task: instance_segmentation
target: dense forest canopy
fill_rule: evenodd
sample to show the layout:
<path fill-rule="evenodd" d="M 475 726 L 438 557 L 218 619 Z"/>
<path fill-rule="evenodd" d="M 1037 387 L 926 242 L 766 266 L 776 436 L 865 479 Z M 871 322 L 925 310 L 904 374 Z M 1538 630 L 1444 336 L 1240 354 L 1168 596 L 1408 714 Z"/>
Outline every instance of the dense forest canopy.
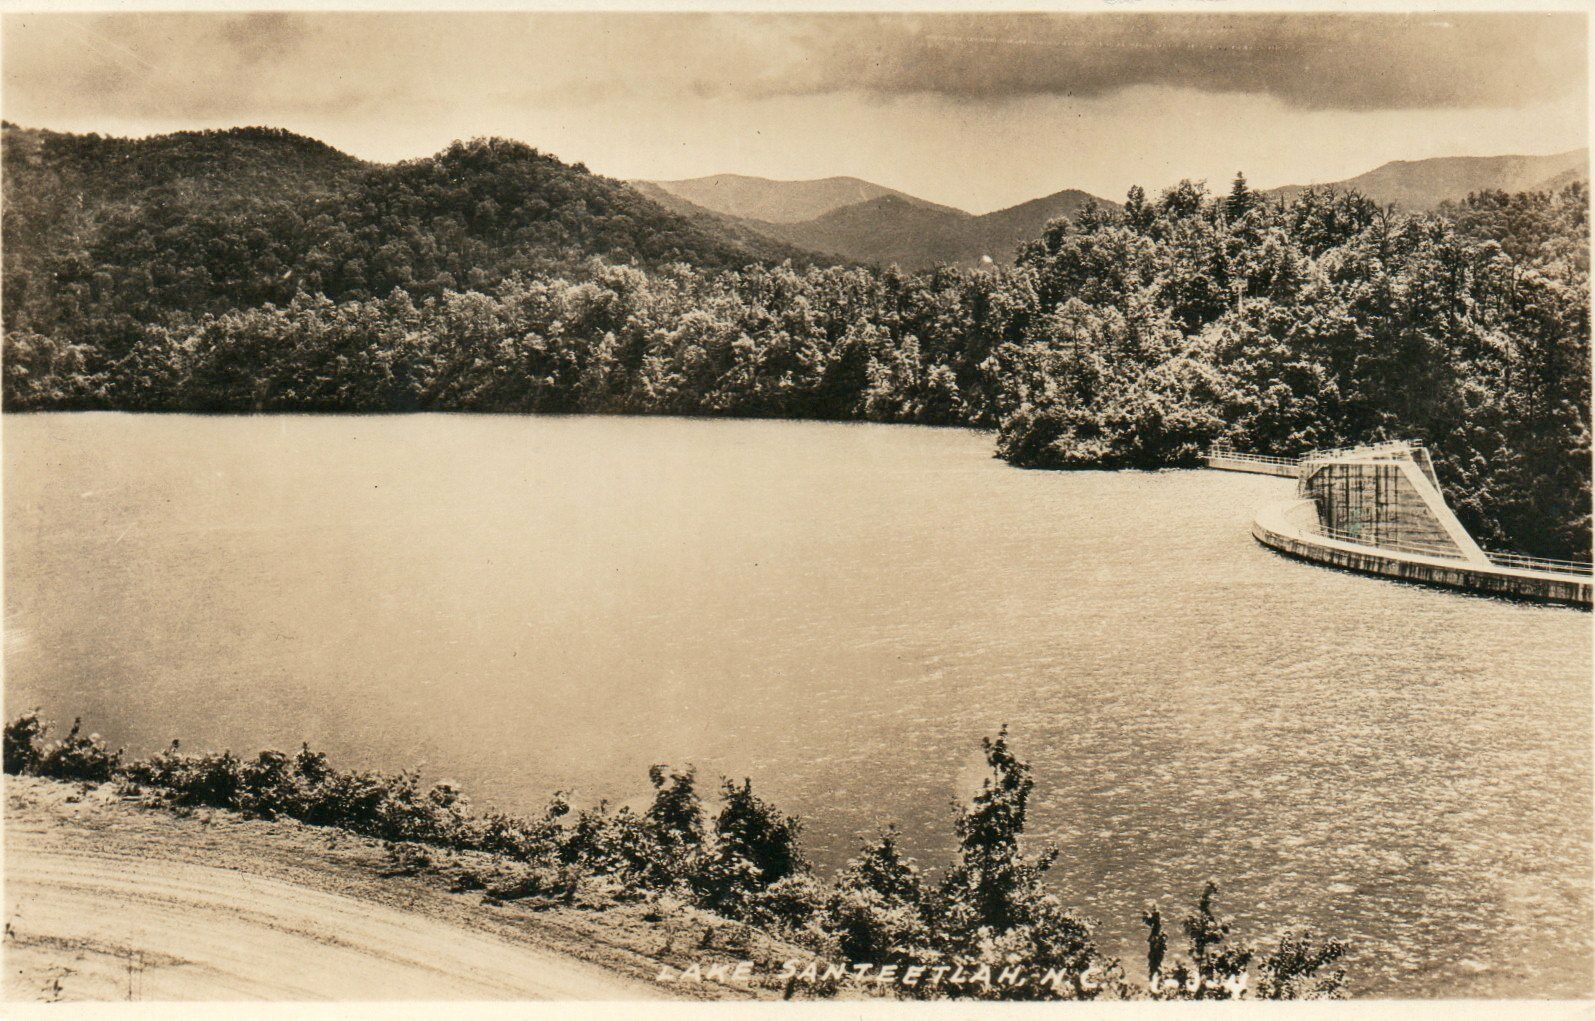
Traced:
<path fill-rule="evenodd" d="M 995 429 L 999 456 L 1026 467 L 1147 467 L 1189 464 L 1213 441 L 1277 455 L 1398 436 L 1424 440 L 1434 449 L 1448 499 L 1482 543 L 1547 556 L 1587 556 L 1590 548 L 1590 409 L 1587 184 L 1528 194 L 1481 193 L 1432 213 L 1406 214 L 1353 193 L 1308 189 L 1286 201 L 1256 195 L 1239 176 L 1225 195 L 1187 181 L 1153 198 L 1133 188 L 1122 208 L 1057 219 L 998 271 L 807 265 L 671 214 L 629 189 L 515 143 L 480 140 L 395 167 L 368 167 L 302 138 L 259 130 L 169 136 L 142 167 L 138 142 L 6 131 L 5 400 L 7 409 L 613 412 L 847 419 L 968 425 Z M 285 152 L 281 181 L 269 171 L 271 144 Z"/>
<path fill-rule="evenodd" d="M 272 128 L 187 132 L 139 140 L 61 134 L 6 126 L 4 132 L 5 327 L 69 338 L 118 354 L 131 345 L 142 324 L 290 300 L 301 292 L 355 300 L 401 288 L 418 296 L 494 287 L 512 275 L 569 271 L 593 256 L 652 268 L 680 261 L 707 268 L 738 267 L 751 261 L 810 260 L 809 254 L 763 238 L 722 234 L 667 211 L 630 188 L 514 142 L 496 139 L 457 143 L 433 157 L 387 166 L 362 163 L 319 142 Z"/>

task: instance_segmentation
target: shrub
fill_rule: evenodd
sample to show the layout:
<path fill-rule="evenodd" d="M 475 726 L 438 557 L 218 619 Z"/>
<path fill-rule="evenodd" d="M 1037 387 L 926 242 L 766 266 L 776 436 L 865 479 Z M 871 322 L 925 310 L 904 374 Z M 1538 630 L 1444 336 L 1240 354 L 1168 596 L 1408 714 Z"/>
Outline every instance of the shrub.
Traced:
<path fill-rule="evenodd" d="M 3 733 L 3 767 L 5 773 L 14 775 L 35 771 L 40 757 L 39 746 L 48 730 L 48 725 L 40 720 L 39 710 L 35 709 L 6 724 Z"/>
<path fill-rule="evenodd" d="M 134 782 L 167 791 L 178 804 L 229 808 L 235 808 L 242 775 L 242 763 L 229 752 L 188 755 L 181 752 L 179 740 L 174 740 L 166 750 L 149 759 L 131 763 L 124 773 Z"/>
<path fill-rule="evenodd" d="M 448 846 L 458 844 L 469 830 L 466 813 L 467 802 L 456 786 L 440 782 L 422 792 L 418 771 L 406 770 L 394 775 L 376 774 L 376 782 L 382 793 L 374 819 L 369 823 L 371 835 L 386 839 L 425 842 Z"/>
<path fill-rule="evenodd" d="M 710 906 L 741 912 L 745 897 L 807 868 L 796 841 L 802 825 L 796 817 L 786 816 L 752 792 L 750 780 L 745 779 L 740 786 L 727 779 L 722 784 L 722 808 L 715 821 L 713 847 L 703 856 L 692 884 Z"/>
<path fill-rule="evenodd" d="M 667 772 L 666 766 L 654 765 L 648 772 L 655 799 L 641 814 L 625 806 L 612 812 L 607 802 L 578 812 L 572 826 L 560 842 L 559 857 L 567 863 L 580 863 L 594 873 L 612 875 L 633 886 L 662 890 L 681 886 L 696 873 L 703 850 L 704 828 L 701 804 L 695 790 L 695 774 L 691 769 L 677 773 Z"/>
<path fill-rule="evenodd" d="M 662 843 L 692 846 L 701 845 L 704 837 L 704 826 L 701 802 L 695 791 L 695 771 L 690 767 L 684 772 L 666 772 L 667 766 L 655 765 L 649 768 L 649 780 L 655 790 L 655 798 L 643 817 Z"/>
<path fill-rule="evenodd" d="M 810 873 L 805 871 L 789 875 L 765 887 L 755 889 L 746 896 L 744 902 L 748 919 L 779 932 L 794 934 L 821 918 L 827 895 L 826 888 Z"/>
<path fill-rule="evenodd" d="M 1246 986 L 1246 974 L 1252 958 L 1252 950 L 1244 944 L 1232 944 L 1229 939 L 1233 924 L 1230 918 L 1217 916 L 1213 910 L 1213 898 L 1217 891 L 1216 883 L 1208 881 L 1195 911 L 1185 918 L 1182 925 L 1188 939 L 1192 966 L 1183 970 L 1189 977 L 1196 998 L 1228 999 L 1237 995 Z"/>
<path fill-rule="evenodd" d="M 882 966 L 890 964 L 909 964 L 929 959 L 928 933 L 923 916 L 917 906 L 891 901 L 873 890 L 854 888 L 841 888 L 833 891 L 826 905 L 823 928 L 835 938 L 840 956 L 848 962 L 865 962 Z"/>
<path fill-rule="evenodd" d="M 837 878 L 837 888 L 856 888 L 870 890 L 895 903 L 918 904 L 923 895 L 922 873 L 916 862 L 902 853 L 898 845 L 899 836 L 895 826 L 887 826 L 873 843 L 868 845 L 842 869 Z"/>
<path fill-rule="evenodd" d="M 1255 994 L 1259 999 L 1280 1000 L 1339 998 L 1343 996 L 1346 976 L 1343 969 L 1328 967 L 1343 957 L 1347 949 L 1345 944 L 1334 939 L 1320 940 L 1312 932 L 1289 932 L 1282 938 L 1277 948 L 1262 958 L 1257 967 L 1258 977 Z"/>
<path fill-rule="evenodd" d="M 569 903 L 573 900 L 580 886 L 582 873 L 579 868 L 567 865 L 517 865 L 494 875 L 484 883 L 487 896 L 493 900 L 505 901 L 532 898 L 543 898 Z"/>
<path fill-rule="evenodd" d="M 522 862 L 551 861 L 560 858 L 565 841 L 565 834 L 559 820 L 570 813 L 570 805 L 565 792 L 555 792 L 541 819 L 525 820 L 494 811 L 476 821 L 470 843 L 476 849 L 492 854 L 503 855 Z"/>
<path fill-rule="evenodd" d="M 304 785 L 297 773 L 295 761 L 282 752 L 262 750 L 254 763 L 241 765 L 235 807 L 242 811 L 271 818 L 281 815 L 297 818 L 303 814 L 305 797 Z"/>
<path fill-rule="evenodd" d="M 696 792 L 696 772 L 689 767 L 686 771 L 667 773 L 664 765 L 650 766 L 649 779 L 655 791 L 654 800 L 643 816 L 647 837 L 646 860 L 630 862 L 650 885 L 671 886 L 690 876 L 704 848 L 705 830 L 701 801 Z"/>
<path fill-rule="evenodd" d="M 1252 946 L 1231 941 L 1232 920 L 1216 914 L 1212 905 L 1218 886 L 1209 880 L 1195 908 L 1182 922 L 1188 945 L 1187 957 L 1166 968 L 1167 940 L 1160 912 L 1153 905 L 1142 918 L 1148 929 L 1148 990 L 1157 999 L 1200 1000 L 1255 998 L 1273 1000 L 1335 998 L 1343 993 L 1344 971 L 1326 969 L 1344 955 L 1345 945 L 1335 940 L 1318 941 L 1311 933 L 1292 933 L 1284 937 L 1276 950 L 1259 958 Z M 1257 960 L 1255 989 L 1251 964 Z"/>
<path fill-rule="evenodd" d="M 847 961 L 877 964 L 912 964 L 927 957 L 929 936 L 922 904 L 924 893 L 921 872 L 915 863 L 900 852 L 896 830 L 889 827 L 839 872 L 825 911 L 824 926 L 836 937 L 841 954 Z"/>
<path fill-rule="evenodd" d="M 113 777 L 120 763 L 121 751 L 109 752 L 99 734 L 82 735 L 80 718 L 75 720 L 67 736 L 61 740 L 45 747 L 39 755 L 31 768 L 40 775 L 58 779 L 91 782 L 107 782 Z"/>
<path fill-rule="evenodd" d="M 308 790 L 302 818 L 308 824 L 340 827 L 371 835 L 386 791 L 382 775 L 361 771 L 333 771 Z"/>
<path fill-rule="evenodd" d="M 1097 948 L 1088 922 L 1066 909 L 1054 895 L 1027 893 L 1013 925 L 1001 931 L 984 931 L 972 959 L 956 959 L 967 967 L 987 966 L 996 974 L 1015 962 L 1021 962 L 1031 981 L 1013 984 L 996 983 L 968 988 L 965 992 L 977 998 L 1005 1000 L 1056 999 L 1087 1000 L 1123 992 L 1117 962 L 1104 957 Z"/>
<path fill-rule="evenodd" d="M 625 806 L 612 813 L 607 802 L 600 802 L 598 806 L 578 812 L 574 824 L 561 847 L 561 860 L 569 864 L 580 863 L 594 872 L 619 875 L 641 884 L 657 882 L 663 878 L 659 858 L 664 853 L 644 818 Z"/>
<path fill-rule="evenodd" d="M 1088 924 L 1045 891 L 1041 880 L 1058 856 L 1054 848 L 1029 855 L 1022 844 L 1033 780 L 1029 765 L 1012 754 L 1004 726 L 995 739 L 983 739 L 982 746 L 990 773 L 968 805 L 958 811 L 954 829 L 959 839 L 958 853 L 930 906 L 931 942 L 949 963 L 975 969 L 985 966 L 997 972 L 1016 961 L 1028 969 L 1052 976 L 1046 984 L 965 986 L 949 989 L 949 994 L 994 999 L 1091 999 L 1114 991 L 1115 964 L 1099 953 Z"/>
<path fill-rule="evenodd" d="M 743 918 L 747 912 L 746 897 L 764 885 L 759 869 L 750 861 L 735 854 L 724 853 L 718 848 L 700 858 L 690 881 L 690 890 L 700 904 L 712 911 L 733 918 Z"/>

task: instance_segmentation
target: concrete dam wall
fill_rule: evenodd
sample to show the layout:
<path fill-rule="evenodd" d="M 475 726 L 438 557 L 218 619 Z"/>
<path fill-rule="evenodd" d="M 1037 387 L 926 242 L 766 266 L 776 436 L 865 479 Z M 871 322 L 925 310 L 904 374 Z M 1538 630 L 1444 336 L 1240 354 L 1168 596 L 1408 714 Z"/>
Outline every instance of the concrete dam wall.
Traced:
<path fill-rule="evenodd" d="M 1591 565 L 1488 552 L 1479 547 L 1446 504 L 1428 452 L 1419 444 L 1402 441 L 1314 453 L 1292 460 L 1218 450 L 1210 452 L 1208 465 L 1217 469 L 1276 475 L 1293 475 L 1297 480 L 1297 496 L 1263 508 L 1254 519 L 1252 534 L 1261 544 L 1296 558 L 1363 573 L 1474 592 L 1588 607 L 1592 604 Z"/>

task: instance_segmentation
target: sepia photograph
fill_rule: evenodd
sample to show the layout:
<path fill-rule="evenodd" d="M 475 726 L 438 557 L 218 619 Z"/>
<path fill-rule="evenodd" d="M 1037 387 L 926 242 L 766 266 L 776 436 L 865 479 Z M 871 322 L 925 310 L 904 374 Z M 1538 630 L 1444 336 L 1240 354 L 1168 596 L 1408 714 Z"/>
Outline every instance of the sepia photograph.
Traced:
<path fill-rule="evenodd" d="M 3 1010 L 98 1016 L 116 1004 L 337 1005 L 337 1018 L 492 1001 L 575 1016 L 703 1009 L 1005 1012 L 1025 1001 L 1119 1003 L 1155 1016 L 1193 1001 L 1344 1001 L 1344 1011 L 1503 1010 L 1520 1000 L 1587 1018 L 1595 996 L 1595 701 L 1593 697 L 1588 13 L 1582 5 L 1297 6 L 1196 3 L 617 9 L 594 6 L 47 9 L 42 1 L 0 13 L 0 446 L 3 450 Z"/>

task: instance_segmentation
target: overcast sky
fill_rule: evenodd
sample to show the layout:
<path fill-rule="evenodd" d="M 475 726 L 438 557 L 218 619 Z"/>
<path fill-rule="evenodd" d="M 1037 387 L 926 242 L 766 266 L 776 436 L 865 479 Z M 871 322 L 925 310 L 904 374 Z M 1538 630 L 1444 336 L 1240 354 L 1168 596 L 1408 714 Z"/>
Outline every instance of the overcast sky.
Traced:
<path fill-rule="evenodd" d="M 727 171 L 788 179 L 850 174 L 979 213 L 1071 187 L 1118 199 L 1133 182 L 1155 189 L 1187 176 L 1222 185 L 1239 169 L 1259 186 L 1341 179 L 1393 159 L 1562 151 L 1587 145 L 1586 19 L 1579 14 L 1448 15 L 1067 15 L 405 14 L 249 14 L 7 15 L 3 25 L 3 116 L 24 126 L 130 135 L 262 123 L 312 135 L 360 157 L 388 161 L 431 154 L 457 137 L 509 136 L 611 176 L 674 179 Z"/>

